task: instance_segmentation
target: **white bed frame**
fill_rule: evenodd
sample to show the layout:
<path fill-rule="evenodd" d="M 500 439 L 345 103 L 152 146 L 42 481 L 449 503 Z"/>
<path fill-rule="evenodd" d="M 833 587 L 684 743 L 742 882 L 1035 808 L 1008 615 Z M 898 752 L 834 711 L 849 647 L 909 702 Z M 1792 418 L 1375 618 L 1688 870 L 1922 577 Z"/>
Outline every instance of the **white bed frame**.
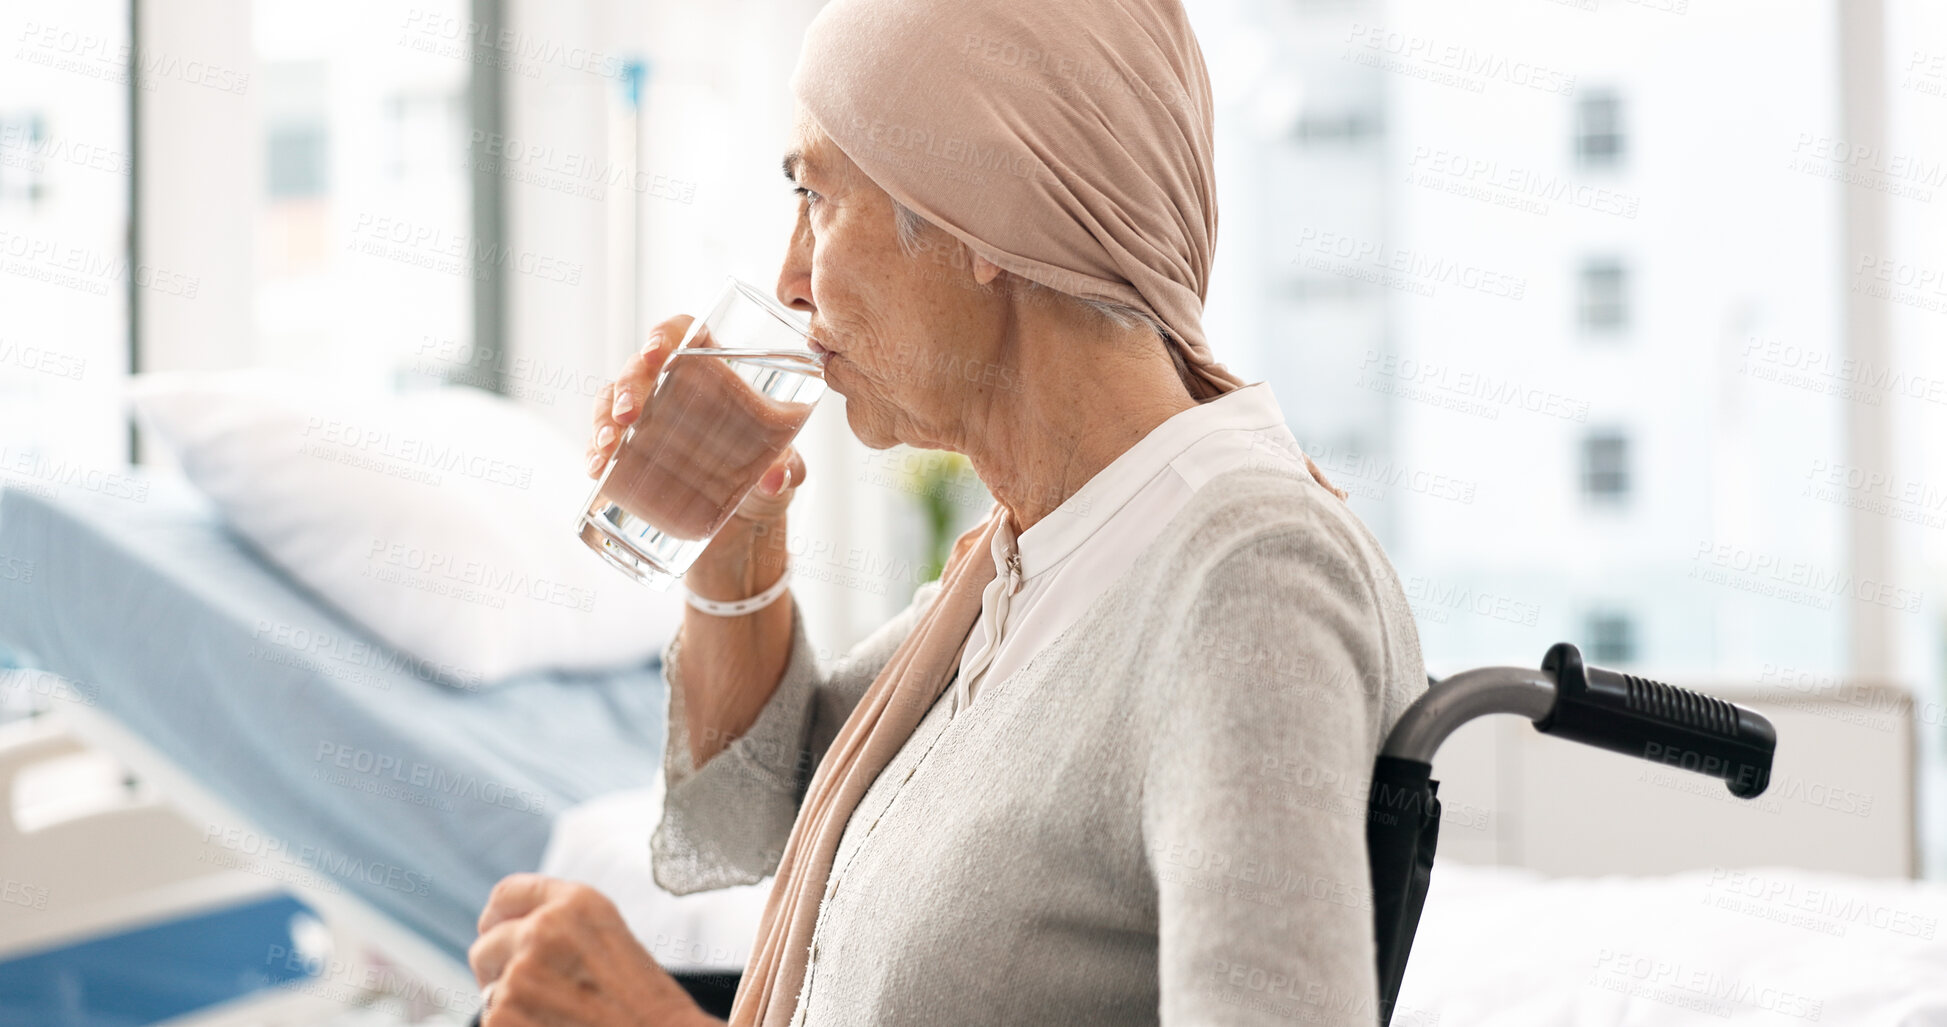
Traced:
<path fill-rule="evenodd" d="M 335 966 L 384 966 L 386 987 L 372 992 L 365 972 L 332 981 L 332 972 L 227 1005 L 192 1018 L 197 1025 L 316 1022 L 314 1013 L 386 1001 L 402 1005 L 412 1023 L 430 1019 L 464 1023 L 478 1007 L 477 986 L 469 969 L 423 938 L 314 870 L 293 862 L 276 866 L 275 878 L 229 866 L 235 855 L 208 840 L 202 825 L 226 825 L 273 838 L 188 775 L 147 742 L 92 706 L 64 700 L 42 715 L 0 726 L 0 851 L 6 852 L 4 875 L 20 894 L 37 898 L 38 903 L 0 903 L 0 958 L 157 923 L 242 899 L 288 891 L 317 911 L 331 933 Z M 124 801 L 23 832 L 14 810 L 14 782 L 34 764 L 93 751 L 110 754 L 135 780 Z"/>

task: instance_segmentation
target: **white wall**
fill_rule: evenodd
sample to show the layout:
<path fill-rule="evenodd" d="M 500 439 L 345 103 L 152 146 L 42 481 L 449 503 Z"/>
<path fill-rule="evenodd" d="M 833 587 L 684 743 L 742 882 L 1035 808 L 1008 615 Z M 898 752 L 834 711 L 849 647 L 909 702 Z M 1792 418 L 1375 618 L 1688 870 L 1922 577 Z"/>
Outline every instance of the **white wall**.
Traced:
<path fill-rule="evenodd" d="M 141 0 L 141 58 L 150 65 L 141 99 L 139 212 L 142 263 L 194 277 L 194 298 L 155 289 L 144 291 L 140 313 L 141 359 L 144 370 L 220 368 L 250 364 L 253 354 L 254 265 L 257 198 L 262 192 L 263 151 L 251 74 L 255 65 L 248 4 L 237 0 Z"/>

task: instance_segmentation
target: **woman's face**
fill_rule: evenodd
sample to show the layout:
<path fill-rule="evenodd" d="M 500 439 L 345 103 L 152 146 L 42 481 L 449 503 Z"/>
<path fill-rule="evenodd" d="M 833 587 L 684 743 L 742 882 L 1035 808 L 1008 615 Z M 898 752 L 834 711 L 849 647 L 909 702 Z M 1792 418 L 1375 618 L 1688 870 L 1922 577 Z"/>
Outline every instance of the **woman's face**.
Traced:
<path fill-rule="evenodd" d="M 881 449 L 901 442 L 925 448 L 954 449 L 994 392 L 1018 389 L 1017 366 L 1007 348 L 1006 305 L 990 264 L 977 275 L 965 245 L 930 225 L 923 231 L 919 251 L 911 256 L 900 247 L 892 200 L 807 118 L 801 117 L 785 167 L 800 193 L 797 218 L 777 287 L 778 298 L 792 308 L 810 312 L 813 341 L 832 353 L 825 367 L 829 386 L 846 397 L 849 426 L 866 445 Z"/>

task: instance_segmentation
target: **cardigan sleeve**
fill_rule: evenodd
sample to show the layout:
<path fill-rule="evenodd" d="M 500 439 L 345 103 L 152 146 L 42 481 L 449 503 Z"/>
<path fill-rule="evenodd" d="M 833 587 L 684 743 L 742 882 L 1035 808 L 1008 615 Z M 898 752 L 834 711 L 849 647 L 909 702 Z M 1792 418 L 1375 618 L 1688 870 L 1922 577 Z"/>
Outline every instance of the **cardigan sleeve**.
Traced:
<path fill-rule="evenodd" d="M 794 598 L 789 659 L 777 687 L 749 729 L 700 767 L 693 767 L 677 656 L 683 643 L 680 630 L 665 649 L 662 661 L 670 699 L 663 768 L 666 788 L 662 816 L 651 838 L 652 869 L 658 885 L 677 895 L 754 883 L 774 873 L 815 767 L 866 690 L 910 632 L 940 586 L 933 582 L 918 587 L 909 606 L 835 661 L 824 661 L 805 635 L 802 611 Z"/>
<path fill-rule="evenodd" d="M 1388 682 L 1406 670 L 1390 666 L 1387 622 L 1369 564 L 1351 540 L 1333 533 L 1282 528 L 1256 534 L 1217 558 L 1186 594 L 1175 628 L 1160 634 L 1151 693 L 1162 698 L 1154 745 L 1147 759 L 1141 799 L 1144 845 L 1157 884 L 1160 1010 L 1163 1025 L 1288 1023 L 1373 1024 L 1378 1018 L 1372 902 L 1364 832 L 1367 793 Z"/>

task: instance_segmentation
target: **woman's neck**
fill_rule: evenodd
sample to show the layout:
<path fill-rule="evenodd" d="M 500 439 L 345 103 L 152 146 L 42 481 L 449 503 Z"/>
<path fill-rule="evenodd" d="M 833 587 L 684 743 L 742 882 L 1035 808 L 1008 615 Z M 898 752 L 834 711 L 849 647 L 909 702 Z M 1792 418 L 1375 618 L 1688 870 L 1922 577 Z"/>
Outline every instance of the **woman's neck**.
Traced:
<path fill-rule="evenodd" d="M 1146 328 L 1081 331 L 1072 325 L 1021 325 L 1022 335 L 1010 349 L 1019 356 L 1019 389 L 989 393 L 975 400 L 980 406 L 961 421 L 967 433 L 954 448 L 967 455 L 980 479 L 1010 516 L 1016 533 L 1027 531 L 1166 419 L 1197 405 L 1177 374 L 1163 341 Z"/>

